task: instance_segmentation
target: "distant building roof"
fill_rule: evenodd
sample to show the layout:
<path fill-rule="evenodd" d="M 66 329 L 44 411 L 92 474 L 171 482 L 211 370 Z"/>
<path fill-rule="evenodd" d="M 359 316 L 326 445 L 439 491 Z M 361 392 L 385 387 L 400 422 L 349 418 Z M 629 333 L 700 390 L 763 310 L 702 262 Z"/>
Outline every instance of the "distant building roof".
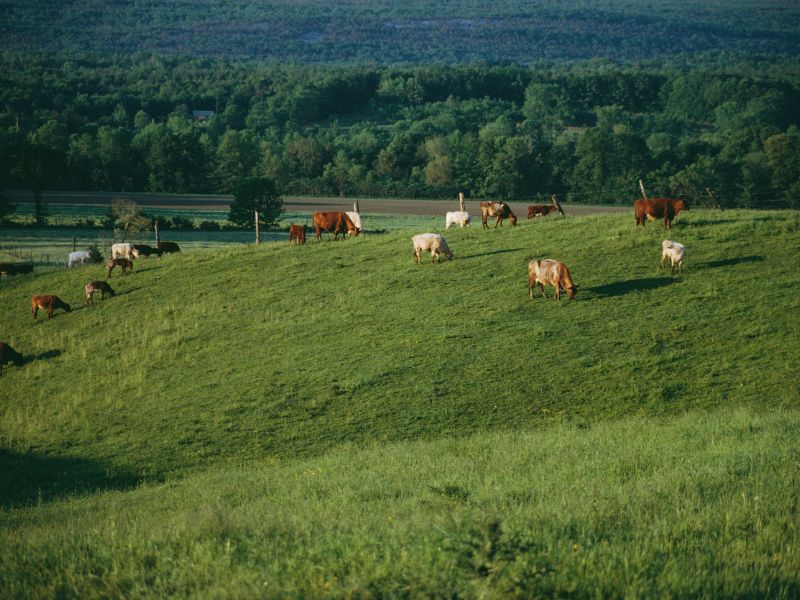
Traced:
<path fill-rule="evenodd" d="M 205 120 L 209 119 L 214 116 L 215 112 L 210 110 L 192 110 L 192 117 L 197 120 Z"/>

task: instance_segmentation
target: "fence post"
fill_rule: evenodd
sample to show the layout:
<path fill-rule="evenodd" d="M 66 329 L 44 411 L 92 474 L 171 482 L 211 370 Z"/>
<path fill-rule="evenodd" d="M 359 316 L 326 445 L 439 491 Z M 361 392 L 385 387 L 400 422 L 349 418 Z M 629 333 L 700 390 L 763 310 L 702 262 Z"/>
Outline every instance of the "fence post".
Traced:
<path fill-rule="evenodd" d="M 255 225 L 255 230 L 256 242 L 255 242 L 257 245 L 260 244 L 259 218 L 259 216 L 258 209 L 254 210 L 255 217 L 254 221 Z"/>

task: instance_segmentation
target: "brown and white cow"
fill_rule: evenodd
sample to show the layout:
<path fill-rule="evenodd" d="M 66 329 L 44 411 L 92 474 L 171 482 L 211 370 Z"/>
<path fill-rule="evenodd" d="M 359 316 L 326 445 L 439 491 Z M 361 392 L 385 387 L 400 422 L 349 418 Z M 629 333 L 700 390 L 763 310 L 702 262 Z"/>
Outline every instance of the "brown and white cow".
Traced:
<path fill-rule="evenodd" d="M 115 296 L 115 292 L 107 282 L 103 281 L 93 281 L 85 285 L 86 301 L 86 305 L 93 304 L 93 295 L 96 291 L 101 293 L 101 299 L 104 300 L 105 294 L 108 293 L 111 297 Z"/>
<path fill-rule="evenodd" d="M 290 244 L 294 239 L 298 244 L 305 244 L 306 238 L 306 229 L 304 225 L 290 224 L 289 231 L 289 240 Z"/>
<path fill-rule="evenodd" d="M 329 211 L 327 212 L 314 212 L 312 216 L 312 225 L 315 230 L 317 240 L 321 240 L 322 231 L 334 233 L 334 241 L 340 232 L 343 236 L 350 234 L 354 236 L 359 235 L 360 231 L 349 217 L 345 211 Z"/>
<path fill-rule="evenodd" d="M 530 298 L 533 299 L 533 287 L 538 284 L 540 290 L 543 296 L 547 298 L 546 294 L 544 290 L 544 285 L 553 285 L 555 289 L 555 299 L 560 299 L 561 289 L 565 289 L 570 300 L 574 299 L 577 288 L 573 281 L 569 270 L 565 264 L 557 260 L 551 259 L 545 259 L 541 260 L 531 260 L 528 265 L 529 280 L 528 285 Z"/>
<path fill-rule="evenodd" d="M 496 217 L 495 228 L 499 225 L 503 225 L 503 220 L 507 218 L 513 227 L 517 222 L 517 217 L 506 203 L 502 202 L 480 202 L 481 216 L 483 228 L 488 228 L 487 221 L 488 217 Z"/>
<path fill-rule="evenodd" d="M 112 272 L 115 267 L 119 267 L 122 271 L 122 274 L 125 275 L 127 271 L 133 269 L 133 262 L 125 258 L 113 258 L 108 260 L 106 264 L 107 268 L 107 277 L 110 278 Z"/>
<path fill-rule="evenodd" d="M 564 213 L 560 206 L 550 205 L 528 205 L 528 219 L 539 216 L 547 216 L 557 212 L 564 216 Z"/>
<path fill-rule="evenodd" d="M 639 199 L 634 202 L 635 215 L 636 225 L 645 225 L 647 220 L 651 220 L 664 219 L 664 229 L 671 229 L 672 222 L 676 215 L 682 210 L 689 210 L 688 202 L 681 199 L 655 198 L 653 199 Z"/>
<path fill-rule="evenodd" d="M 39 308 L 47 310 L 47 316 L 48 320 L 52 318 L 54 309 L 62 309 L 66 312 L 71 312 L 71 306 L 54 295 L 35 295 L 31 297 L 32 312 L 34 320 L 37 320 L 37 316 Z"/>

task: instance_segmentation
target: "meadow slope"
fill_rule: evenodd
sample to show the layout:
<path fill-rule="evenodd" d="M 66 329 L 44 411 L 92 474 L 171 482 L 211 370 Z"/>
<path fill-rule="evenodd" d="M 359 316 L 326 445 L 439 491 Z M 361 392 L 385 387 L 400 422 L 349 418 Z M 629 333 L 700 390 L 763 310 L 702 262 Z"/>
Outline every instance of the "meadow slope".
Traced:
<path fill-rule="evenodd" d="M 525 221 L 518 228 L 450 230 L 447 235 L 456 260 L 414 265 L 409 231 L 294 247 L 282 243 L 227 247 L 138 262 L 132 275 L 110 279 L 119 295 L 84 308 L 82 284 L 105 275 L 96 266 L 3 280 L 0 290 L 0 336 L 31 358 L 23 367 L 7 367 L 0 379 L 0 533 L 7 550 L 0 561 L 0 585 L 19 595 L 162 595 L 166 594 L 359 595 L 577 593 L 696 595 L 743 594 L 790 596 L 798 592 L 797 516 L 799 370 L 800 216 L 794 212 L 682 212 L 669 236 L 688 246 L 687 270 L 681 276 L 659 271 L 661 227 L 634 228 L 632 215 Z M 526 263 L 531 257 L 557 257 L 569 265 L 580 288 L 575 302 L 527 298 Z M 56 293 L 73 305 L 73 312 L 33 324 L 28 301 L 33 293 Z M 589 543 L 594 553 L 577 555 Z"/>

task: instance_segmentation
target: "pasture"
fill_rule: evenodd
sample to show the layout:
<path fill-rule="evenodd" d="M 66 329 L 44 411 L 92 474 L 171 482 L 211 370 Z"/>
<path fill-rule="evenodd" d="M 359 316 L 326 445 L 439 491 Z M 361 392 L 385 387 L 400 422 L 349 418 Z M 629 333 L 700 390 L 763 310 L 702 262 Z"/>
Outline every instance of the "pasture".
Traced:
<path fill-rule="evenodd" d="M 137 262 L 133 274 L 110 279 L 118 295 L 85 308 L 82 285 L 105 276 L 99 265 L 4 279 L 0 293 L 0 333 L 29 360 L 24 366 L 5 366 L 0 381 L 0 591 L 7 597 L 89 596 L 356 597 L 390 596 L 527 597 L 539 595 L 796 597 L 800 592 L 799 516 L 800 350 L 800 216 L 796 212 L 694 211 L 679 215 L 670 234 L 654 223 L 636 229 L 632 214 L 540 219 L 501 229 L 443 229 L 443 221 L 334 243 L 227 245 Z M 579 288 L 575 302 L 528 298 L 526 264 L 532 258 L 556 258 L 567 263 Z M 455 260 L 415 265 L 410 235 L 424 231 L 444 232 Z M 74 309 L 34 324 L 29 297 L 56 293 Z M 660 270 L 661 241 L 668 236 L 688 247 L 683 275 Z"/>

